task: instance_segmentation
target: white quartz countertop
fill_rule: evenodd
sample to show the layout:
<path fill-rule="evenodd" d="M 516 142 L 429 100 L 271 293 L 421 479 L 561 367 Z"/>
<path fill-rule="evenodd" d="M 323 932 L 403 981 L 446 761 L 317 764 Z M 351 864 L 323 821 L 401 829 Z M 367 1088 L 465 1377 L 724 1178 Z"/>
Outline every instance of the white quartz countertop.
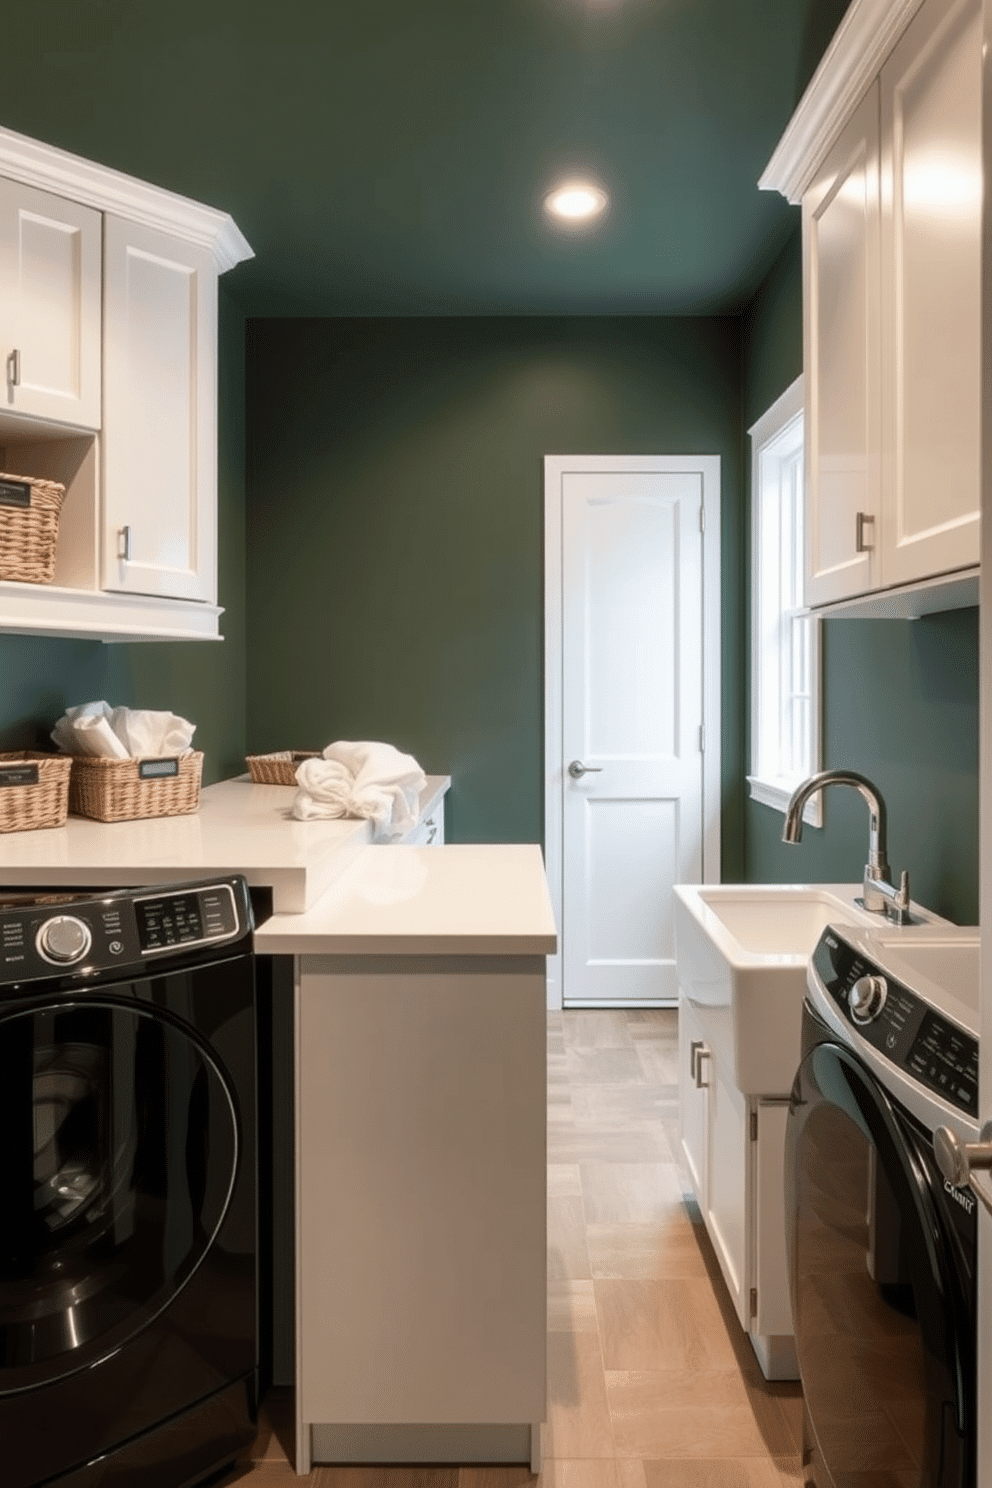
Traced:
<path fill-rule="evenodd" d="M 540 848 L 536 845 L 458 845 L 423 847 L 387 846 L 365 848 L 312 908 L 302 914 L 275 914 L 256 931 L 255 948 L 260 954 L 407 955 L 547 955 L 556 949 L 556 930 Z"/>
<path fill-rule="evenodd" d="M 105 824 L 71 815 L 62 827 L 0 834 L 0 885 L 124 887 L 207 877 L 224 873 L 242 873 L 253 887 L 271 886 L 277 912 L 299 913 L 316 903 L 334 881 L 372 840 L 370 823 L 351 819 L 296 821 L 289 813 L 296 786 L 256 785 L 248 775 L 204 787 L 195 814 Z M 420 815 L 429 814 L 449 787 L 450 776 L 429 776 L 420 800 Z"/>

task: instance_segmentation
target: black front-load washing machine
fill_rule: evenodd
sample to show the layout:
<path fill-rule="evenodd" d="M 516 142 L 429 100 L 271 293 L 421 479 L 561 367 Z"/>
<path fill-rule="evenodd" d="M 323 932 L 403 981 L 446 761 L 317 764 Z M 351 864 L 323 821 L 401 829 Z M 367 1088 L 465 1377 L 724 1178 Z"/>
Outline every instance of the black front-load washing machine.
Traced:
<path fill-rule="evenodd" d="M 811 957 L 803 1019 L 803 1058 L 793 1086 L 786 1135 L 786 1220 L 794 1326 L 804 1395 L 804 1484 L 809 1488 L 833 1488 L 863 1482 L 900 1484 L 908 1488 L 976 1488 L 976 1197 L 969 1187 L 954 1187 L 939 1171 L 934 1152 L 934 1131 L 947 1126 L 964 1142 L 978 1141 L 978 942 L 976 930 L 938 925 L 872 932 L 848 926 L 829 926 Z"/>
<path fill-rule="evenodd" d="M 255 1435 L 258 1385 L 257 1339 L 254 972 L 251 907 L 243 878 L 232 876 L 207 882 L 110 891 L 35 891 L 0 894 L 0 1478 L 5 1488 L 186 1488 L 228 1464 Z"/>

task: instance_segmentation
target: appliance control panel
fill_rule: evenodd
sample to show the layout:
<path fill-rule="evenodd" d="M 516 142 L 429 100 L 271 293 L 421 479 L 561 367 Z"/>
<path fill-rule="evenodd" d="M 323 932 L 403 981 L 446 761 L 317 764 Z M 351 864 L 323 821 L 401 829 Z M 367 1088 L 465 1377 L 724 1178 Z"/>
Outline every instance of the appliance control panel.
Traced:
<path fill-rule="evenodd" d="M 105 894 L 68 891 L 11 893 L 0 896 L 0 989 L 55 976 L 78 976 L 80 980 L 99 974 L 145 970 L 159 958 L 237 940 L 252 928 L 251 913 L 243 880 L 234 878 L 202 884 L 171 885 L 156 889 L 118 890 Z"/>
<path fill-rule="evenodd" d="M 813 970 L 847 1022 L 869 1044 L 907 1074 L 973 1118 L 978 1115 L 978 1041 L 848 943 L 832 927 L 823 932 L 812 956 Z"/>

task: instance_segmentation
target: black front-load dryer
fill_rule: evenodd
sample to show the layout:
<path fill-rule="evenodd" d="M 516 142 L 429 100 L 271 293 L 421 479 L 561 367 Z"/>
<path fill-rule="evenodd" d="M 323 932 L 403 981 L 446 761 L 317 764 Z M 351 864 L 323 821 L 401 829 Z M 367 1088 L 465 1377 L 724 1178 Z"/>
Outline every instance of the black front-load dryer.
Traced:
<path fill-rule="evenodd" d="M 912 1488 L 976 1488 L 976 1197 L 969 1187 L 955 1188 L 938 1170 L 933 1140 L 937 1127 L 951 1127 L 963 1141 L 978 1141 L 978 933 L 942 926 L 871 934 L 848 925 L 826 928 L 811 959 L 803 1018 L 803 1057 L 792 1091 L 786 1138 L 786 1220 L 794 1326 L 804 1395 L 804 1483 L 807 1488 L 835 1488 L 865 1482 Z"/>
<path fill-rule="evenodd" d="M 0 1475 L 4 1488 L 185 1488 L 229 1463 L 254 1435 L 257 1412 L 257 1345 L 254 972 L 251 908 L 243 878 L 234 876 L 202 883 L 129 890 L 4 893 L 0 899 Z"/>

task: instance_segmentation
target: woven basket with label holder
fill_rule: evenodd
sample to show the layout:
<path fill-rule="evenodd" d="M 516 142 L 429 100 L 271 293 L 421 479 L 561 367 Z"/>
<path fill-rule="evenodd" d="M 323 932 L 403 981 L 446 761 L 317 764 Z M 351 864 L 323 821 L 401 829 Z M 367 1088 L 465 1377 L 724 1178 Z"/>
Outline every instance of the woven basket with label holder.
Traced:
<path fill-rule="evenodd" d="M 54 576 L 55 560 L 60 514 L 66 488 L 59 483 L 16 475 L 0 474 L 0 580 L 50 584 Z"/>
<path fill-rule="evenodd" d="M 69 813 L 105 822 L 190 814 L 198 809 L 204 754 L 200 751 L 192 751 L 184 756 L 118 760 L 84 755 L 71 755 L 72 768 L 69 786 Z"/>
<path fill-rule="evenodd" d="M 67 813 L 71 759 L 67 756 L 28 751 L 0 753 L 0 832 L 18 831 L 57 827 L 65 824 Z"/>

